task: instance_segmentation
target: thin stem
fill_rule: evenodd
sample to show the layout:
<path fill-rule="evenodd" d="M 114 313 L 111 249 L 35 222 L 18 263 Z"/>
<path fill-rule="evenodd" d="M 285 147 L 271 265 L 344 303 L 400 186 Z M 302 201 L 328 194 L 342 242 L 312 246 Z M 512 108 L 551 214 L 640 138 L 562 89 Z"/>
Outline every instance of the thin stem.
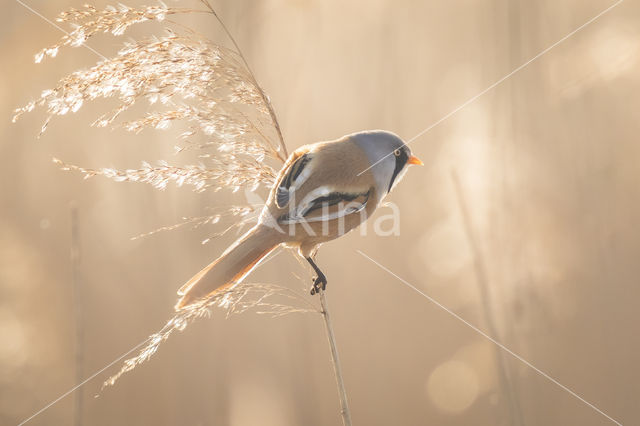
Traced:
<path fill-rule="evenodd" d="M 207 7 L 217 20 L 228 37 L 234 46 L 238 54 L 242 60 L 249 74 L 252 83 L 258 90 L 264 104 L 268 110 L 272 123 L 277 132 L 280 144 L 285 156 L 288 157 L 288 153 L 277 117 L 270 100 L 266 93 L 259 84 L 256 79 L 254 74 L 249 65 L 239 46 L 230 32 L 222 20 L 210 4 L 208 0 L 200 0 Z"/>
<path fill-rule="evenodd" d="M 351 416 L 348 404 L 347 396 L 339 358 L 334 334 L 330 316 L 324 290 L 320 290 L 321 313 L 324 321 L 328 340 L 330 345 L 332 362 L 333 366 L 340 399 L 342 420 L 344 426 L 351 426 Z"/>
<path fill-rule="evenodd" d="M 306 297 L 298 291 L 291 289 L 287 287 L 283 287 L 282 289 L 289 292 L 294 296 L 290 296 L 297 299 L 298 300 L 302 301 L 310 307 L 310 311 L 314 313 L 318 313 L 319 312 L 316 305 L 315 305 L 308 300 L 308 297 Z M 322 313 L 321 310 L 320 313 Z"/>
<path fill-rule="evenodd" d="M 76 383 L 80 383 L 84 375 L 84 335 L 82 302 L 81 291 L 80 264 L 80 243 L 78 219 L 78 208 L 74 201 L 70 206 L 71 222 L 71 244 L 70 257 L 72 272 L 72 288 L 75 319 L 75 355 Z M 73 422 L 75 426 L 82 426 L 83 422 L 84 403 L 82 390 L 74 393 L 74 420 Z"/>
<path fill-rule="evenodd" d="M 250 124 L 253 129 L 268 143 L 270 148 L 279 160 L 280 159 L 284 164 L 286 161 L 286 155 L 283 157 L 281 153 L 277 150 L 277 146 L 274 146 L 270 138 L 268 138 L 250 118 L 245 114 L 235 109 L 236 112 L 244 118 L 246 122 Z"/>

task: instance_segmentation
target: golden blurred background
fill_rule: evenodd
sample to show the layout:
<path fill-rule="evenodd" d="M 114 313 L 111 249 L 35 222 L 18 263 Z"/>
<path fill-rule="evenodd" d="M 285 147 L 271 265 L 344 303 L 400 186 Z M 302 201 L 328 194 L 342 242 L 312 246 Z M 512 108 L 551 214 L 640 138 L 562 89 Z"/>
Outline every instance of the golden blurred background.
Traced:
<path fill-rule="evenodd" d="M 640 145 L 639 4 L 626 0 L 411 143 L 412 149 L 427 165 L 410 171 L 389 199 L 401 208 L 400 236 L 350 235 L 322 247 L 318 259 L 329 279 L 328 293 L 354 425 L 607 425 L 611 421 L 357 253 L 358 248 L 621 423 L 640 424 L 637 402 L 640 391 L 638 310 L 640 265 Z M 11 124 L 12 112 L 73 70 L 93 65 L 97 58 L 88 48 L 64 49 L 57 58 L 34 64 L 33 54 L 59 39 L 61 32 L 14 0 L 6 0 L 0 22 L 0 135 L 0 424 L 16 425 L 76 385 L 76 306 L 81 307 L 83 378 L 95 373 L 160 328 L 170 316 L 179 286 L 232 242 L 233 234 L 201 244 L 217 227 L 185 228 L 132 241 L 132 236 L 203 214 L 207 206 L 245 201 L 242 194 L 196 192 L 173 186 L 162 192 L 142 184 L 115 182 L 59 171 L 51 157 L 88 167 L 136 168 L 142 160 L 183 162 L 172 154 L 178 131 L 146 131 L 138 135 L 88 126 L 105 108 L 103 103 L 86 105 L 78 113 L 54 119 L 42 138 L 36 139 L 45 115 L 39 110 Z M 526 1 L 522 0 L 452 1 L 220 0 L 212 2 L 236 38 L 274 104 L 289 148 L 365 129 L 383 128 L 408 140 L 614 3 L 607 0 Z M 84 403 L 80 419 L 84 425 L 340 425 L 339 402 L 322 322 L 318 314 L 295 314 L 273 319 L 250 312 L 227 319 L 216 311 L 211 319 L 198 321 L 163 344 L 155 357 L 94 398 L 102 381 L 119 367 L 119 362 L 80 388 Z M 301 288 L 299 277 L 309 275 L 290 255 L 280 254 L 249 278 Z M 75 423 L 74 395 L 69 395 L 30 421 L 29 425 L 66 425 Z M 120 39 L 101 35 L 88 43 L 102 54 L 113 55 L 127 37 L 158 33 L 158 24 L 142 24 Z M 74 202 L 78 210 L 81 291 L 73 294 L 70 207 Z M 29 5 L 50 20 L 79 1 L 28 1 Z M 229 43 L 211 17 L 191 16 L 186 21 L 218 42 Z M 170 6 L 197 6 L 197 1 L 169 2 Z"/>

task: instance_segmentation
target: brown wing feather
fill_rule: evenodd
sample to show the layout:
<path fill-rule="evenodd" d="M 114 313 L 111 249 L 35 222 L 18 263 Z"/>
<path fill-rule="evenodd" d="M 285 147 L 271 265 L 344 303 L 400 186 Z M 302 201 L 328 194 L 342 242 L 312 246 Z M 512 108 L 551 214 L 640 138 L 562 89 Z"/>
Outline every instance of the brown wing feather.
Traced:
<path fill-rule="evenodd" d="M 306 153 L 299 156 L 293 161 L 289 165 L 285 170 L 285 172 L 280 179 L 276 187 L 276 197 L 275 199 L 277 207 L 282 208 L 289 204 L 291 187 L 311 160 L 312 154 Z"/>

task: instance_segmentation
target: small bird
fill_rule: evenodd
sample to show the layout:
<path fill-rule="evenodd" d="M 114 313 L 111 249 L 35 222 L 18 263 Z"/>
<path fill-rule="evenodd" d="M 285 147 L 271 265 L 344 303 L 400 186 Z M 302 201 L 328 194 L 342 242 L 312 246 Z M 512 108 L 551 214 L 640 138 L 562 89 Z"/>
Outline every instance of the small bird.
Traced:
<path fill-rule="evenodd" d="M 256 225 L 236 241 L 217 259 L 203 269 L 178 290 L 181 297 L 174 309 L 180 310 L 239 283 L 273 250 L 281 244 L 293 248 L 309 263 L 316 273 L 311 290 L 312 295 L 326 288 L 327 279 L 314 260 L 318 247 L 323 243 L 338 238 L 364 222 L 374 211 L 383 199 L 402 178 L 408 165 L 423 165 L 422 161 L 411 154 L 409 147 L 396 135 L 388 131 L 374 130 L 347 135 L 337 140 L 305 145 L 293 152 L 280 170 Z"/>

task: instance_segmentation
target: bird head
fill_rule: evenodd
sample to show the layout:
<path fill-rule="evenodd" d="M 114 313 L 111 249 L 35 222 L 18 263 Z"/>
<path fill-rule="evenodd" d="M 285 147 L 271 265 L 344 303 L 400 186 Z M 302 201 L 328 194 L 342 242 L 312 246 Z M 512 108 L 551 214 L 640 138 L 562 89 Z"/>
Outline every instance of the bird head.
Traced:
<path fill-rule="evenodd" d="M 377 192 L 382 195 L 390 192 L 403 177 L 409 165 L 423 165 L 423 162 L 417 157 L 412 155 L 410 148 L 404 143 L 402 139 L 393 133 L 379 130 L 361 132 L 350 135 L 350 139 L 358 145 L 363 150 L 371 164 L 368 169 L 359 172 L 359 175 L 369 171 L 375 179 Z"/>

